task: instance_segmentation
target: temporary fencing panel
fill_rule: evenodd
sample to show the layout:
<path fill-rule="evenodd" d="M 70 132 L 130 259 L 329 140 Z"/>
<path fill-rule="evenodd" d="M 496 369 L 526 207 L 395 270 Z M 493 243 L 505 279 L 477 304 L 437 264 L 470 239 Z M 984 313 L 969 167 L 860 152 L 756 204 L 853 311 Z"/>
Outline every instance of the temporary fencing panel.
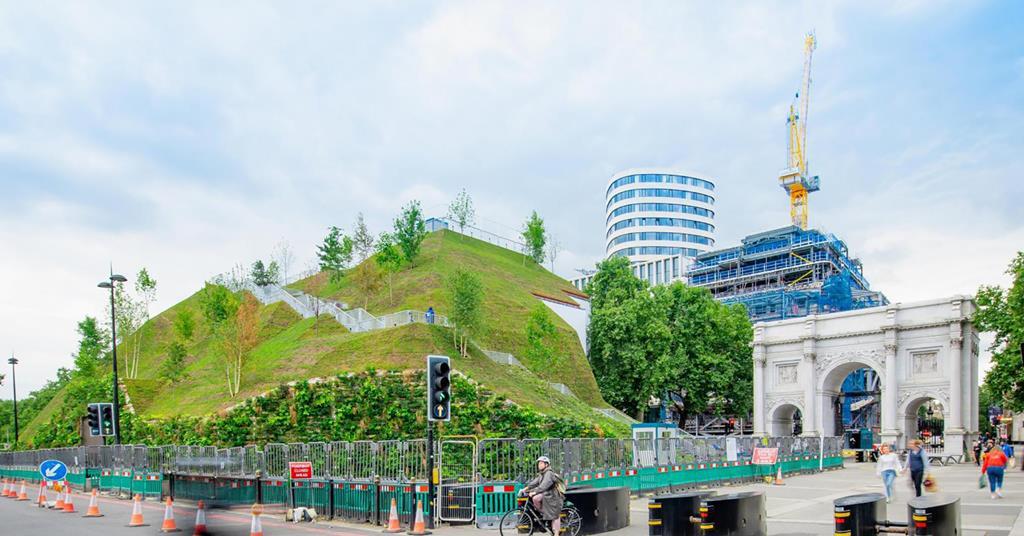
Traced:
<path fill-rule="evenodd" d="M 474 517 L 474 502 L 476 495 L 475 468 L 476 464 L 476 445 L 473 441 L 450 440 L 440 442 L 438 461 L 440 480 L 438 490 L 439 519 L 444 521 L 471 522 Z"/>

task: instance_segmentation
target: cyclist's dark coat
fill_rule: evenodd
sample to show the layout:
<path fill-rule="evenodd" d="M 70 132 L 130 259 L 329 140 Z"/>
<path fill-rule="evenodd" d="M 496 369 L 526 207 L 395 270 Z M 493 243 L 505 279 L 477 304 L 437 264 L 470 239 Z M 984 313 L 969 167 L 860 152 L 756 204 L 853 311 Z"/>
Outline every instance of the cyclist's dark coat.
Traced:
<path fill-rule="evenodd" d="M 541 493 L 542 497 L 542 507 L 540 512 L 543 519 L 549 521 L 556 519 L 559 515 L 563 507 L 564 499 L 562 495 L 557 492 L 556 483 L 557 475 L 548 467 L 526 485 L 527 490 L 533 493 Z"/>

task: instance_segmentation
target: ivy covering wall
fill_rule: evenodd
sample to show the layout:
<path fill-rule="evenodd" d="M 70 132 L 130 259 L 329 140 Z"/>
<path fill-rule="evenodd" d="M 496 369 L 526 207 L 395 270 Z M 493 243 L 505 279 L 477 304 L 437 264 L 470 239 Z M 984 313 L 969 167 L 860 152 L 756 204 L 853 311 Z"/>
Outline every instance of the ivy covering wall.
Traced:
<path fill-rule="evenodd" d="M 426 396 L 423 371 L 393 372 L 370 371 L 315 381 L 284 385 L 220 414 L 206 417 L 181 417 L 157 420 L 144 420 L 129 411 L 122 411 L 122 441 L 126 443 L 154 445 L 179 444 L 230 446 L 276 442 L 297 442 L 405 439 L 424 437 L 426 422 L 425 412 Z M 463 377 L 455 375 L 453 379 L 453 421 L 439 425 L 442 436 L 471 435 L 479 438 L 488 437 L 545 438 L 550 437 L 619 437 L 628 433 L 628 427 L 610 430 L 575 420 L 544 415 L 503 400 Z M 80 444 L 75 434 L 47 434 L 36 436 L 34 447 L 70 446 Z M 47 429 L 69 430 L 74 424 L 61 422 L 56 414 Z"/>

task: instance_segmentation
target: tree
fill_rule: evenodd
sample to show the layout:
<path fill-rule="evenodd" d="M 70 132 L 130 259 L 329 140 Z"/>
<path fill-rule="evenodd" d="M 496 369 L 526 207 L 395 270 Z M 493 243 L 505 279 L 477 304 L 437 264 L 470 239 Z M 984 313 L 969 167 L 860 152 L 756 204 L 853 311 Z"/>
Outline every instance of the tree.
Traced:
<path fill-rule="evenodd" d="M 318 335 L 319 318 L 321 313 L 321 301 L 318 296 L 323 290 L 326 285 L 326 280 L 322 275 L 317 274 L 306 281 L 306 292 L 311 297 L 310 304 L 314 314 L 314 327 L 315 335 Z"/>
<path fill-rule="evenodd" d="M 363 262 L 354 268 L 352 272 L 351 279 L 363 296 L 364 300 L 364 309 L 368 308 L 368 303 L 369 297 L 379 289 L 382 277 L 381 270 L 375 262 Z"/>
<path fill-rule="evenodd" d="M 131 367 L 126 371 L 129 378 L 134 379 L 138 378 L 140 359 L 140 354 L 144 332 L 144 327 L 150 318 L 149 307 L 156 299 L 157 282 L 150 275 L 144 266 L 138 271 L 134 284 L 134 288 L 138 297 L 131 308 L 133 310 L 134 320 L 133 330 L 129 332 L 133 340 L 131 347 Z"/>
<path fill-rule="evenodd" d="M 533 308 L 528 318 L 525 329 L 525 333 L 527 341 L 525 357 L 528 363 L 535 366 L 552 366 L 557 358 L 555 349 L 556 345 L 557 330 L 548 313 L 547 307 L 539 303 Z"/>
<path fill-rule="evenodd" d="M 105 354 L 109 346 L 109 333 L 102 329 L 98 321 L 93 317 L 87 316 L 77 324 L 77 331 L 80 337 L 78 350 L 74 357 L 76 369 L 87 375 L 95 375 L 99 369 Z"/>
<path fill-rule="evenodd" d="M 187 347 L 179 340 L 174 340 L 168 345 L 167 352 L 167 357 L 161 365 L 159 373 L 160 377 L 172 383 L 178 381 L 184 377 L 185 358 L 187 357 Z"/>
<path fill-rule="evenodd" d="M 478 335 L 483 327 L 483 313 L 482 309 L 483 295 L 483 286 L 478 277 L 473 273 L 460 268 L 455 270 L 447 279 L 446 284 L 447 295 L 450 306 L 448 319 L 453 325 L 453 341 L 463 357 L 468 356 L 468 342 L 473 335 Z"/>
<path fill-rule="evenodd" d="M 359 262 L 363 262 L 373 254 L 374 250 L 374 238 L 369 232 L 362 213 L 358 213 L 354 231 L 352 239 L 357 258 Z"/>
<path fill-rule="evenodd" d="M 180 309 L 177 313 L 174 319 L 173 324 L 175 332 L 179 340 L 188 343 L 193 337 L 195 326 L 194 313 L 189 309 Z"/>
<path fill-rule="evenodd" d="M 550 269 L 553 274 L 555 268 L 555 261 L 558 254 L 562 249 L 561 243 L 553 236 L 548 236 L 547 253 L 547 257 L 550 263 Z"/>
<path fill-rule="evenodd" d="M 677 392 L 686 388 L 685 409 L 697 412 L 708 410 L 715 414 L 748 414 L 752 405 L 752 328 L 742 305 L 723 305 L 716 301 L 706 289 L 688 287 L 679 282 L 666 286 L 651 288 L 633 275 L 628 261 L 622 256 L 601 263 L 587 290 L 591 297 L 591 319 L 588 331 L 590 359 L 598 383 L 606 400 L 625 412 L 641 417 L 650 397 L 663 397 L 667 391 Z"/>
<path fill-rule="evenodd" d="M 224 351 L 223 356 L 224 368 L 226 375 L 229 394 L 232 398 L 239 393 L 243 367 L 250 351 L 255 347 L 258 341 L 259 327 L 259 303 L 249 292 L 245 294 L 235 313 L 226 323 L 222 341 Z"/>
<path fill-rule="evenodd" d="M 137 340 L 132 336 L 140 326 L 141 313 L 139 304 L 134 300 L 124 284 L 116 286 L 114 292 L 114 305 L 116 325 L 116 339 L 113 343 L 119 346 L 120 354 L 123 360 L 123 372 L 127 378 L 132 378 L 132 366 L 134 354 L 132 347 Z M 110 318 L 110 308 L 108 304 L 105 318 Z"/>
<path fill-rule="evenodd" d="M 547 238 L 543 220 L 539 216 L 534 210 L 524 225 L 521 235 L 524 241 L 525 249 L 524 253 L 538 264 L 543 263 Z"/>
<path fill-rule="evenodd" d="M 279 283 L 279 269 L 276 261 L 271 261 L 266 267 L 261 260 L 256 260 L 253 264 L 250 274 L 250 278 L 254 284 L 260 287 L 264 287 L 270 285 L 275 285 Z"/>
<path fill-rule="evenodd" d="M 419 253 L 421 245 L 426 236 L 426 228 L 419 201 L 411 201 L 403 208 L 401 213 L 394 223 L 394 232 L 392 237 L 400 250 L 405 261 L 412 264 Z"/>
<path fill-rule="evenodd" d="M 332 226 L 322 244 L 318 246 L 317 256 L 320 270 L 329 272 L 331 282 L 340 281 L 344 274 L 345 269 L 352 258 L 353 242 L 351 238 L 342 234 L 338 227 Z"/>
<path fill-rule="evenodd" d="M 753 332 L 746 310 L 741 304 L 725 305 L 715 300 L 707 289 L 686 286 L 680 281 L 670 285 L 654 287 L 655 296 L 666 308 L 671 341 L 664 365 L 665 389 L 678 392 L 682 389 L 688 391 L 683 404 L 685 411 L 718 415 L 745 415 L 752 410 L 752 373 L 753 365 L 751 344 Z"/>
<path fill-rule="evenodd" d="M 671 340 L 664 304 L 655 299 L 647 284 L 634 276 L 626 257 L 615 257 L 598 264 L 598 270 L 586 290 L 591 295 L 591 318 L 588 328 L 589 358 L 597 381 L 605 400 L 622 411 L 641 419 L 648 400 L 653 395 L 660 396 L 666 385 L 664 362 L 670 348 Z"/>
<path fill-rule="evenodd" d="M 464 228 L 468 225 L 472 225 L 475 220 L 475 211 L 471 198 L 464 188 L 460 192 L 448 207 L 448 218 L 458 225 L 459 229 L 460 235 L 464 235 Z"/>
<path fill-rule="evenodd" d="M 992 401 L 1014 411 L 1024 410 L 1024 369 L 1021 365 L 1020 347 L 1024 342 L 1024 251 L 1019 251 L 1011 261 L 1006 272 L 1011 276 L 1011 284 L 1007 290 L 997 286 L 981 286 L 976 295 L 977 310 L 973 318 L 976 327 L 981 330 L 994 332 L 995 337 L 990 349 L 992 353 L 992 365 L 985 377 L 985 388 L 994 395 L 1000 393 L 1002 399 Z"/>
<path fill-rule="evenodd" d="M 290 245 L 287 241 L 281 240 L 275 248 L 274 258 L 280 268 L 281 274 L 281 282 L 284 284 L 289 284 L 290 270 L 294 263 L 295 259 L 294 254 Z"/>
<path fill-rule="evenodd" d="M 387 276 L 389 292 L 389 303 L 393 303 L 393 288 L 392 281 L 393 275 L 402 267 L 404 259 L 393 235 L 383 233 L 377 241 L 376 250 L 374 259 L 381 272 Z"/>
<path fill-rule="evenodd" d="M 200 294 L 198 300 L 200 308 L 214 337 L 223 328 L 228 320 L 234 317 L 239 305 L 238 298 L 227 288 L 222 285 L 207 282 Z"/>

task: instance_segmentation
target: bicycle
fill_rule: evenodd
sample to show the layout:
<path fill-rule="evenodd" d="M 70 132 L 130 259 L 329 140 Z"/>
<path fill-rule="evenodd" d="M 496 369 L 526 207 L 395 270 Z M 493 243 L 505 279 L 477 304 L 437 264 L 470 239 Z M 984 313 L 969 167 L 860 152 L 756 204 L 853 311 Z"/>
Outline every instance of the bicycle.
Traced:
<path fill-rule="evenodd" d="M 527 497 L 517 496 L 517 506 L 503 515 L 499 524 L 499 532 L 501 536 L 517 536 L 523 534 L 530 536 L 539 528 L 542 533 L 551 534 L 550 522 L 544 520 L 533 504 Z M 580 513 L 570 501 L 566 500 L 560 513 L 561 521 L 561 536 L 578 536 L 582 523 L 582 519 Z"/>

